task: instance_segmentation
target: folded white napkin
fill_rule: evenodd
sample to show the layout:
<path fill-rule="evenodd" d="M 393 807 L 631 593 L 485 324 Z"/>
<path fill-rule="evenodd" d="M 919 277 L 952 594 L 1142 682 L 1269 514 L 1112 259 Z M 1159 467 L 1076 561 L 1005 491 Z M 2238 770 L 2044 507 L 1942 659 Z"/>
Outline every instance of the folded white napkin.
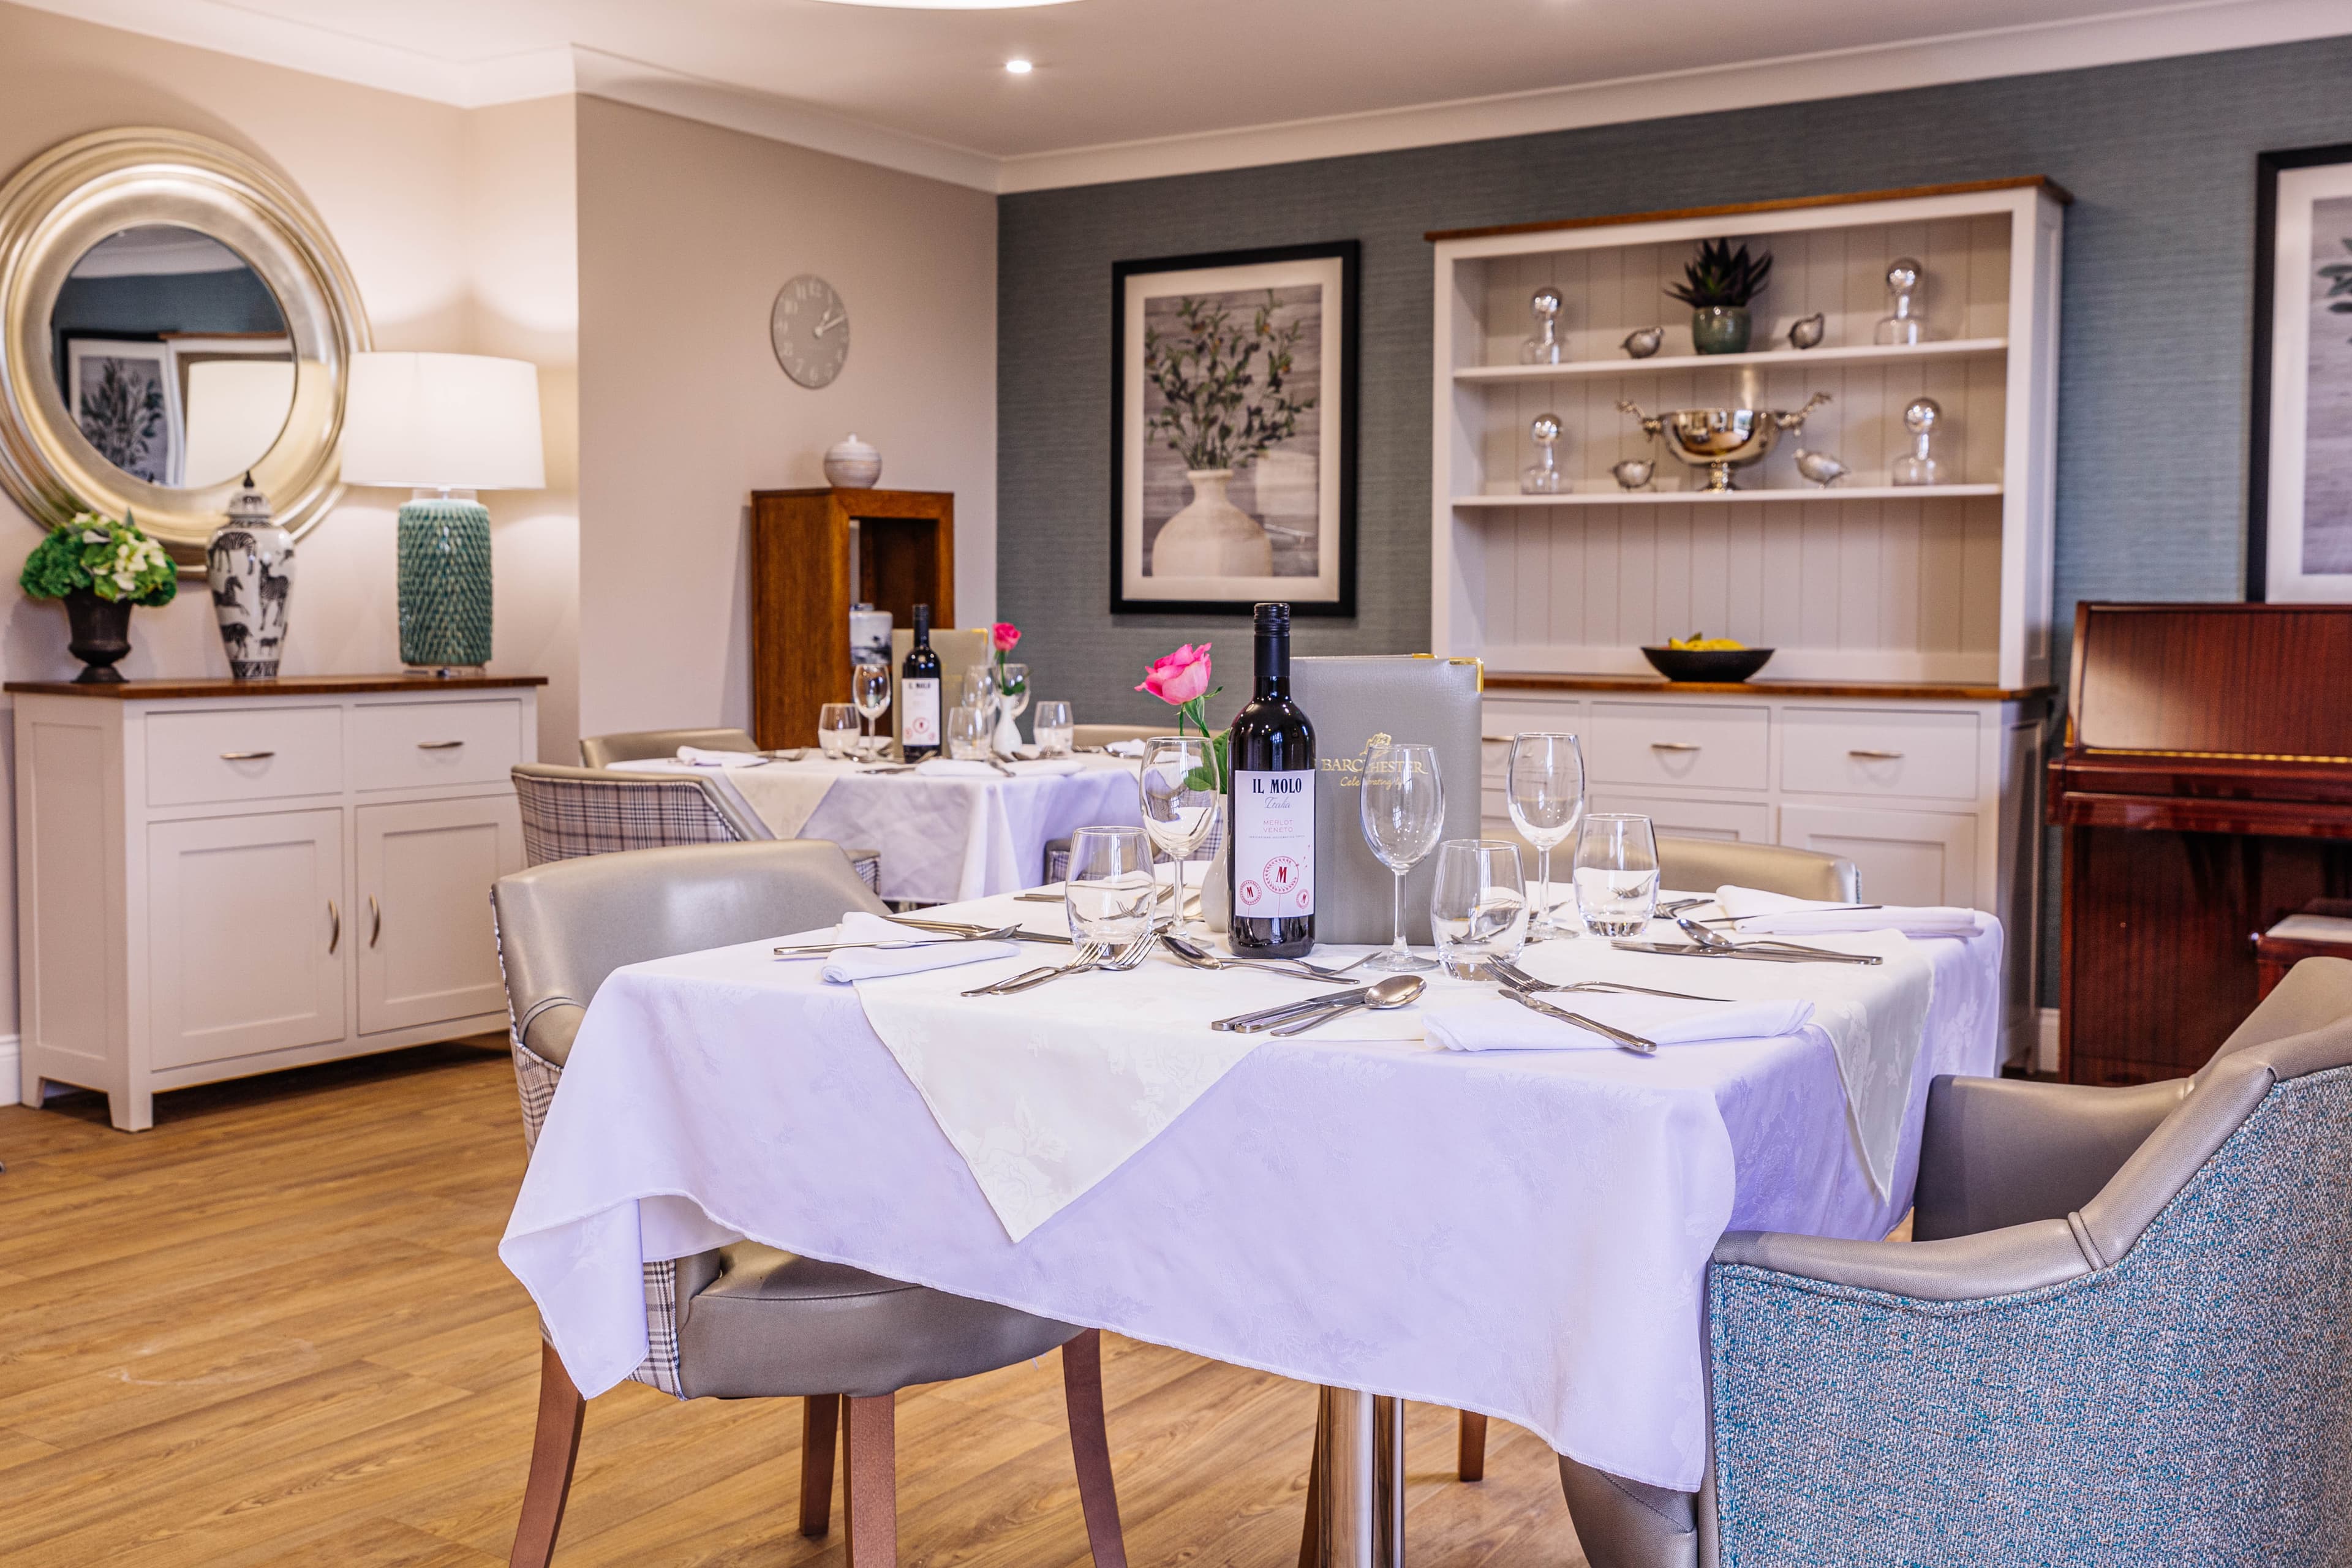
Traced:
<path fill-rule="evenodd" d="M 978 942 L 950 939 L 919 946 L 898 948 L 854 948 L 827 956 L 821 967 L 824 981 L 844 984 L 961 965 L 1016 955 L 1019 944 L 1012 942 Z M 837 940 L 846 942 L 920 941 L 929 934 L 861 910 L 845 913 L 837 929 Z"/>
<path fill-rule="evenodd" d="M 1888 906 L 1870 909 L 1851 909 L 1736 886 L 1717 888 L 1715 897 L 1724 914 L 1738 919 L 1737 925 L 1712 927 L 1733 936 L 1822 934 L 1877 930 L 1896 930 L 1910 937 L 1969 936 L 1979 930 L 1978 911 L 1962 908 Z"/>
<path fill-rule="evenodd" d="M 1049 777 L 1065 776 L 1087 771 L 1087 764 L 1074 758 L 1013 762 L 1010 764 L 1017 777 Z"/>
<path fill-rule="evenodd" d="M 1108 753 L 1129 760 L 1141 760 L 1147 752 L 1147 742 L 1140 740 L 1129 740 L 1109 742 L 1103 748 Z"/>
<path fill-rule="evenodd" d="M 756 752 L 711 750 L 681 745 L 677 752 L 677 760 L 697 767 L 734 768 L 761 765 L 769 760 Z"/>
<path fill-rule="evenodd" d="M 1720 1003 L 1601 993 L 1543 993 L 1540 1000 L 1664 1046 L 1728 1039 L 1768 1038 L 1788 1034 L 1803 1026 L 1812 1016 L 1813 1005 L 1800 998 Z M 1482 997 L 1429 1009 L 1424 1036 L 1431 1044 L 1459 1051 L 1589 1049 L 1615 1049 L 1617 1042 L 1501 997 Z"/>
<path fill-rule="evenodd" d="M 918 776 L 936 778 L 987 778 L 1003 776 L 987 763 L 976 760 L 933 757 L 919 763 L 915 770 Z"/>

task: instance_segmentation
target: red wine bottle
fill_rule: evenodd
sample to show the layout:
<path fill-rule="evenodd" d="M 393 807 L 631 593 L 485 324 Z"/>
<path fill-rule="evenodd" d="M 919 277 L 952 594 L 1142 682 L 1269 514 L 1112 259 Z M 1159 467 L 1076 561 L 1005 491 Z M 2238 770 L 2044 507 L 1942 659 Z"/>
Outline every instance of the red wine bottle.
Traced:
<path fill-rule="evenodd" d="M 1273 956 L 1305 956 L 1315 941 L 1316 827 L 1316 755 L 1313 725 L 1290 697 L 1290 608 L 1286 604 L 1265 603 L 1255 607 L 1255 670 L 1253 700 L 1237 714 L 1229 731 L 1230 946 L 1237 952 Z"/>
<path fill-rule="evenodd" d="M 899 685 L 901 750 L 906 762 L 918 762 L 939 754 L 941 744 L 941 665 L 929 641 L 931 612 L 929 605 L 914 605 L 910 652 L 903 663 Z"/>

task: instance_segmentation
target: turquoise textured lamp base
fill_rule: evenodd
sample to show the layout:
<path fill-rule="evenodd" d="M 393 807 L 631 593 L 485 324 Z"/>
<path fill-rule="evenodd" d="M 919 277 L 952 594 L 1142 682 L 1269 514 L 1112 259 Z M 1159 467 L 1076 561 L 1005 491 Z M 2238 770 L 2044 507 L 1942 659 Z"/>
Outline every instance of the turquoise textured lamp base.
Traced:
<path fill-rule="evenodd" d="M 476 502 L 443 499 L 403 504 L 398 512 L 398 609 L 401 659 L 408 668 L 440 668 L 485 666 L 491 658 L 493 620 L 490 521 L 487 509 Z"/>

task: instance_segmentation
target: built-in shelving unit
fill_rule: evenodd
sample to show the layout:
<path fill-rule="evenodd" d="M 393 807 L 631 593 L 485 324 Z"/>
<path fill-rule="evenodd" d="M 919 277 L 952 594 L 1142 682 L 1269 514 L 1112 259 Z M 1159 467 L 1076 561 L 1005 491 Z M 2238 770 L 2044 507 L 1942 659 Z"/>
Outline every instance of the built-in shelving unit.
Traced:
<path fill-rule="evenodd" d="M 1812 847 L 1856 859 L 1874 901 L 1968 904 L 1999 913 L 2010 930 L 2009 1012 L 2013 1043 L 2030 1040 L 2040 880 L 2036 791 L 2048 701 L 2057 293 L 2063 193 L 2040 178 L 1429 236 L 1435 247 L 1433 492 L 1433 650 L 1487 663 L 1488 831 L 1509 833 L 1496 771 L 1509 734 L 1534 726 L 1583 733 L 1593 807 L 1648 812 L 1663 830 Z M 1830 399 L 1719 494 L 1618 407 L 1796 409 L 1818 393 Z M 1721 236 L 1774 256 L 1769 289 L 1753 303 L 1753 352 L 1697 354 L 1685 308 L 1664 294 L 1699 242 Z M 1653 681 L 1641 647 L 1701 630 L 1777 650 L 1756 688 L 1689 689 Z M 1879 344 L 1888 265 L 1900 256 L 1923 263 L 1925 342 Z M 1923 395 L 1943 408 L 1935 447 L 1949 483 L 1896 487 L 1892 465 L 1911 447 L 1903 409 Z M 1545 412 L 1559 417 L 1564 493 L 1522 494 L 1521 472 L 1538 458 L 1528 426 Z M 1522 363 L 1536 289 L 1559 289 L 1563 363 Z M 1849 473 L 1827 489 L 1799 477 L 1799 448 L 1834 456 Z M 1628 458 L 1656 462 L 1650 486 L 1625 491 L 1611 470 Z M 1790 324 L 1819 312 L 1825 330 L 1811 350 L 1788 346 Z M 1622 346 L 1630 332 L 1663 327 L 1660 352 L 1637 361 Z"/>

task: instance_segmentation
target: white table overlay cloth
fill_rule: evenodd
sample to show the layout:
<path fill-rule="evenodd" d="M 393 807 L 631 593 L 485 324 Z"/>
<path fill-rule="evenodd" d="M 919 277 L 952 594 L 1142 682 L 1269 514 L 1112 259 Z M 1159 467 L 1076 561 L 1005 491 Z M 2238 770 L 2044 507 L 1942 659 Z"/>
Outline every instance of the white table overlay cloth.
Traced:
<path fill-rule="evenodd" d="M 877 848 L 881 854 L 881 897 L 900 900 L 947 903 L 1034 887 L 1043 879 L 1044 846 L 1085 826 L 1138 826 L 1142 822 L 1134 763 L 1094 755 L 1034 763 L 1011 762 L 1011 778 L 975 763 L 982 776 L 939 776 L 915 773 L 881 773 L 811 752 L 796 763 L 778 759 L 760 767 L 698 767 L 671 758 L 625 764 L 624 771 L 701 773 L 714 777 L 780 838 L 809 837 Z"/>

